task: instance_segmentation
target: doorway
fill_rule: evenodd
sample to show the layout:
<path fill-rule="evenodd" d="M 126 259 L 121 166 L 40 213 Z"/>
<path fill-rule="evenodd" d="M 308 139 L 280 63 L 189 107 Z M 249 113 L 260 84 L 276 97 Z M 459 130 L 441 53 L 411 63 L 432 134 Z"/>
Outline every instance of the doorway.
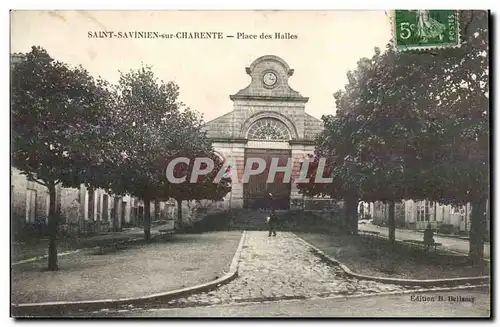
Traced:
<path fill-rule="evenodd" d="M 278 166 L 286 166 L 288 160 L 291 156 L 291 150 L 271 149 L 247 149 L 245 151 L 245 164 L 248 158 L 261 158 L 265 160 L 266 164 L 265 170 L 260 174 L 250 176 L 248 183 L 243 184 L 244 208 L 249 209 L 265 209 L 288 210 L 290 207 L 290 201 L 291 185 L 290 181 L 284 181 L 285 172 L 277 172 L 274 179 L 271 183 L 267 183 L 271 162 L 273 158 L 278 158 Z"/>

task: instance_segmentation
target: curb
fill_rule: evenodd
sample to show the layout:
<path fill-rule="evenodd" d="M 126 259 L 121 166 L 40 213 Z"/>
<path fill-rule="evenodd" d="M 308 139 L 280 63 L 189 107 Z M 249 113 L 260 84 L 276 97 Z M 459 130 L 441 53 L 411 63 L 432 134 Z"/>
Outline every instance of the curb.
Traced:
<path fill-rule="evenodd" d="M 87 301 L 46 302 L 38 303 L 11 304 L 11 316 L 27 316 L 34 314 L 56 315 L 71 310 L 91 310 L 100 309 L 108 307 L 117 307 L 125 305 L 152 304 L 163 302 L 182 296 L 186 296 L 195 293 L 215 289 L 222 285 L 227 284 L 238 276 L 238 269 L 239 261 L 244 242 L 246 238 L 246 231 L 243 231 L 238 247 L 233 258 L 228 272 L 216 280 L 193 286 L 171 291 L 133 298 L 111 299 Z"/>
<path fill-rule="evenodd" d="M 44 255 L 42 256 L 37 256 L 11 263 L 11 266 L 14 266 L 37 261 L 48 258 L 48 255 Z M 60 257 L 85 251 L 98 249 L 101 246 L 97 246 L 93 247 L 87 247 L 68 251 L 64 252 L 58 253 L 58 257 Z M 136 238 L 130 238 L 126 241 L 132 243 L 144 239 L 143 237 L 140 237 Z M 153 238 L 158 235 L 150 237 Z"/>
<path fill-rule="evenodd" d="M 39 256 L 21 260 L 10 264 L 12 265 L 10 266 L 14 266 L 27 263 L 38 261 L 44 259 L 45 259 L 49 256 L 47 255 L 42 255 L 44 256 Z M 83 248 L 81 249 L 80 249 L 58 253 L 58 257 L 60 257 L 68 255 L 73 254 L 90 249 L 92 248 Z"/>
<path fill-rule="evenodd" d="M 467 253 L 455 251 L 445 247 L 444 249 L 440 249 L 447 252 L 462 256 L 467 256 Z M 379 237 L 387 240 L 390 238 L 386 235 L 384 235 L 380 234 Z M 404 241 L 404 240 L 396 238 L 396 242 L 403 243 Z M 490 262 L 491 258 L 483 258 L 484 261 Z M 399 231 L 408 231 L 404 229 L 403 229 L 399 229 Z M 447 237 L 450 239 L 451 239 L 451 237 Z M 443 237 L 445 236 L 441 236 L 439 237 Z M 396 230 L 398 230 L 397 228 Z M 455 239 L 456 241 L 456 238 Z"/>
<path fill-rule="evenodd" d="M 456 285 L 479 284 L 490 281 L 490 276 L 471 277 L 467 277 L 443 279 L 430 279 L 426 280 L 394 278 L 384 277 L 379 277 L 360 274 L 351 271 L 348 267 L 337 260 L 331 257 L 318 248 L 316 247 L 299 236 L 295 234 L 294 235 L 315 251 L 317 255 L 325 259 L 335 265 L 340 267 L 345 273 L 351 277 L 358 278 L 358 279 L 375 281 L 383 283 L 411 286 L 423 286 Z"/>
<path fill-rule="evenodd" d="M 440 237 L 452 240 L 459 240 L 468 242 L 468 239 L 464 239 L 450 236 L 443 234 L 433 234 L 437 237 Z M 446 251 L 448 251 L 452 253 L 464 256 L 467 256 L 467 253 L 455 251 L 448 248 L 446 248 Z M 403 229 L 396 229 L 396 231 L 404 232 L 408 232 L 413 230 Z M 383 238 L 388 239 L 388 237 L 389 236 L 380 234 L 379 237 Z M 488 245 L 491 247 L 491 246 L 490 242 L 485 242 L 483 243 Z M 485 258 L 483 259 L 489 262 L 490 260 L 489 258 Z M 402 241 L 404 240 L 398 239 L 396 237 L 396 241 Z M 423 234 L 423 232 L 415 231 L 418 233 Z M 367 231 L 371 231 L 369 230 L 364 230 Z M 362 230 L 360 229 L 360 231 L 364 231 Z"/>
<path fill-rule="evenodd" d="M 465 236 L 466 237 L 459 237 L 446 234 L 442 234 L 437 233 L 433 234 L 438 237 L 439 237 L 456 240 L 460 240 L 468 242 L 470 238 Z M 490 245 L 490 242 L 486 241 L 484 241 L 485 246 L 486 245 Z M 418 233 L 423 234 L 423 231 L 417 231 Z"/>
<path fill-rule="evenodd" d="M 47 259 L 48 255 L 45 255 L 41 256 L 37 256 L 11 263 L 11 266 L 15 266 L 18 265 L 37 261 L 45 259 Z M 60 257 L 85 251 L 98 249 L 102 246 L 97 246 L 93 247 L 87 247 L 68 251 L 64 252 L 58 253 L 58 257 Z M 126 240 L 125 241 L 129 243 L 133 243 L 139 241 L 144 240 L 143 236 L 135 238 L 130 238 Z M 157 235 L 151 235 L 151 239 L 155 238 L 156 237 L 161 235 L 159 234 L 155 234 Z"/>

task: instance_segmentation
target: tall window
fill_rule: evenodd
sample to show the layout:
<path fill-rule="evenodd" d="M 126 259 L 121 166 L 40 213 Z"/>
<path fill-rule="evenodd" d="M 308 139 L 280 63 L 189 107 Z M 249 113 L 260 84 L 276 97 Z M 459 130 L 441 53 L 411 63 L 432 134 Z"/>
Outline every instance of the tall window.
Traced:
<path fill-rule="evenodd" d="M 247 138 L 253 140 L 280 140 L 287 141 L 291 139 L 290 134 L 286 125 L 277 119 L 269 118 L 265 118 L 259 120 L 252 125 L 249 130 Z"/>
<path fill-rule="evenodd" d="M 46 194 L 45 213 L 45 221 L 46 225 L 48 223 L 48 219 L 50 211 L 50 194 Z"/>
<path fill-rule="evenodd" d="M 430 201 L 425 201 L 425 221 L 428 222 L 430 221 L 432 206 L 430 203 Z"/>
<path fill-rule="evenodd" d="M 102 199 L 102 220 L 104 221 L 108 221 L 109 215 L 109 211 L 108 213 L 109 207 L 109 195 L 107 194 L 103 194 Z"/>
<path fill-rule="evenodd" d="M 28 189 L 26 195 L 27 193 L 26 212 L 26 222 L 31 223 L 35 223 L 36 214 L 37 200 L 36 202 L 37 195 L 37 191 L 33 189 Z"/>
<path fill-rule="evenodd" d="M 433 205 L 434 204 L 429 201 L 421 201 L 417 202 L 417 221 L 427 222 L 431 221 L 431 217 L 433 216 Z"/>
<path fill-rule="evenodd" d="M 102 205 L 101 207 L 102 195 L 100 193 L 96 192 L 97 193 L 96 202 L 97 211 L 96 209 L 96 215 L 95 219 L 99 221 L 100 219 L 101 221 L 102 213 Z"/>

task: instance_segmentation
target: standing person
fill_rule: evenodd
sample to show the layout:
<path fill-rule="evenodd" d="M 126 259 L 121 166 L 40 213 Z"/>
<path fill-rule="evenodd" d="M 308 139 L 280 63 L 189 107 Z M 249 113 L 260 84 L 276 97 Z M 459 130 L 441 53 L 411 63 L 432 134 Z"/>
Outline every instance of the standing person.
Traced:
<path fill-rule="evenodd" d="M 426 230 L 424 232 L 424 244 L 427 250 L 430 246 L 434 244 L 434 233 L 431 227 L 431 224 L 427 224 Z"/>
<path fill-rule="evenodd" d="M 268 237 L 271 237 L 271 235 L 276 236 L 276 226 L 278 218 L 276 215 L 275 211 L 273 208 L 269 217 L 268 223 L 269 225 L 269 233 Z"/>

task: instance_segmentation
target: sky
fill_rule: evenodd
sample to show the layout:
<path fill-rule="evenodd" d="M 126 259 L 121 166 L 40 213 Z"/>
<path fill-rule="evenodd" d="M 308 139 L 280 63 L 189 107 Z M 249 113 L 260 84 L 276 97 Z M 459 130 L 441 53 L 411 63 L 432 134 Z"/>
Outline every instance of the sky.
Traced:
<path fill-rule="evenodd" d="M 375 46 L 384 49 L 391 38 L 391 26 L 389 17 L 385 11 L 340 11 L 11 11 L 11 53 L 27 53 L 33 45 L 44 47 L 55 59 L 74 65 L 81 65 L 96 77 L 100 76 L 113 83 L 117 82 L 121 71 L 125 72 L 146 65 L 151 66 L 157 77 L 165 82 L 174 81 L 180 86 L 180 100 L 191 108 L 203 114 L 205 121 L 211 120 L 232 110 L 233 104 L 229 96 L 246 87 L 251 81 L 244 69 L 262 55 L 276 55 L 285 60 L 294 71 L 294 75 L 289 79 L 290 86 L 310 100 L 306 105 L 306 112 L 318 118 L 325 114 L 335 114 L 335 106 L 333 94 L 347 83 L 346 72 L 355 69 L 359 58 L 373 56 Z M 179 32 L 220 32 L 224 35 L 223 39 L 109 38 L 90 38 L 88 33 L 111 32 L 157 32 L 161 34 L 175 34 Z M 237 33 L 254 34 L 273 34 L 277 32 L 294 34 L 298 39 L 236 39 Z"/>

